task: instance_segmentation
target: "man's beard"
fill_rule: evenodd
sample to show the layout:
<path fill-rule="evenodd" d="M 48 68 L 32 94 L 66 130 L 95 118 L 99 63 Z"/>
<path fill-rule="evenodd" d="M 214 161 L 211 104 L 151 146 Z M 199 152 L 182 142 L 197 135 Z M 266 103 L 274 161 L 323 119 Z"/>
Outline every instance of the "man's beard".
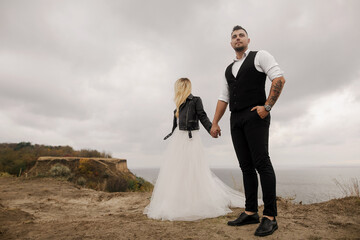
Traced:
<path fill-rule="evenodd" d="M 237 47 L 233 49 L 237 52 L 242 52 L 245 48 L 243 45 L 242 47 Z"/>

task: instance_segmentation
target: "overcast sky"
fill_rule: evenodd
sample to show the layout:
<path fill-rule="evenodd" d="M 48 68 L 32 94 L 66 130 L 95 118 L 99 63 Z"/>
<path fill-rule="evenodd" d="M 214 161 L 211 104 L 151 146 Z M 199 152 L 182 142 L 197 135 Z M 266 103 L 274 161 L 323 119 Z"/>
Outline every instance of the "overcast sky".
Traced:
<path fill-rule="evenodd" d="M 193 94 L 201 97 L 208 116 L 212 120 L 225 68 L 236 55 L 230 45 L 230 33 L 234 25 L 241 25 L 247 29 L 251 41 L 249 48 L 253 50 L 266 50 L 273 55 L 284 73 L 286 83 L 282 94 L 273 109 L 270 131 L 270 156 L 275 167 L 360 165 L 360 32 L 358 28 L 360 21 L 360 1 L 320 0 L 291 1 L 283 0 L 259 1 L 225 0 L 181 1 L 69 0 L 31 0 L 0 0 L 0 142 L 12 142 L 29 141 L 33 143 L 51 145 L 69 145 L 77 149 L 89 148 L 109 152 L 115 157 L 128 159 L 128 167 L 157 167 L 161 164 L 160 158 L 167 144 L 162 138 L 172 130 L 173 84 L 179 77 L 189 77 L 193 85 Z M 213 167 L 237 167 L 238 163 L 232 145 L 229 128 L 229 110 L 220 122 L 223 136 L 214 140 L 202 127 L 200 131 L 207 157 Z M 267 91 L 271 82 L 267 79 Z"/>

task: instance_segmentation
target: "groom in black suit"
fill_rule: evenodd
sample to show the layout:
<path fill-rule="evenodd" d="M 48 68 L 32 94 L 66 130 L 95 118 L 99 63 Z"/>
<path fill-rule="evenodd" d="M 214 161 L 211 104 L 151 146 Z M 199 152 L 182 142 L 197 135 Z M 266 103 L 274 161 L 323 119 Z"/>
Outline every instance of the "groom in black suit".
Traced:
<path fill-rule="evenodd" d="M 276 195 L 276 182 L 275 173 L 271 163 L 268 151 L 268 144 L 270 120 L 270 111 L 279 97 L 285 82 L 282 72 L 272 55 L 265 51 L 249 51 L 248 46 L 250 39 L 246 30 L 240 26 L 235 26 L 231 34 L 231 45 L 235 51 L 236 55 L 236 59 L 226 69 L 223 81 L 222 91 L 218 101 L 211 131 L 211 135 L 216 138 L 221 134 L 221 130 L 218 124 L 224 113 L 228 104 L 231 112 L 230 123 L 232 140 L 243 176 L 244 187 L 246 200 L 245 206 L 245 210 L 236 220 L 227 222 L 231 226 L 238 226 L 259 223 L 258 206 L 258 183 L 257 172 L 260 176 L 260 180 L 263 193 L 264 210 L 261 222 L 255 232 L 255 236 L 264 236 L 272 234 L 278 227 L 275 216 L 277 216 Z M 270 92 L 266 99 L 265 86 L 265 81 L 267 77 L 272 81 Z"/>

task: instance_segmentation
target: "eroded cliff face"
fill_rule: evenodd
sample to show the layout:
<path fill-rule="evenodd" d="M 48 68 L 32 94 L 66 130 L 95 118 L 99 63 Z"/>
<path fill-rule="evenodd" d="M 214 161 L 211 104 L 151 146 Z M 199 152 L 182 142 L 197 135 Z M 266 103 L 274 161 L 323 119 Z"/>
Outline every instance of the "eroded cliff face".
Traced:
<path fill-rule="evenodd" d="M 127 167 L 127 160 L 125 159 L 111 158 L 98 158 L 90 157 L 92 158 L 74 157 L 57 157 L 46 156 L 42 157 L 39 157 L 34 167 L 29 172 L 29 173 L 34 170 L 38 170 L 40 169 L 47 170 L 48 167 L 53 165 L 54 164 L 59 162 L 68 165 L 72 166 L 73 165 L 77 165 L 76 163 L 83 161 L 92 161 L 96 162 L 100 164 L 107 165 L 109 169 L 110 170 L 114 172 L 119 171 L 124 173 L 128 173 L 130 172 L 128 168 Z"/>
<path fill-rule="evenodd" d="M 46 156 L 44 157 L 39 157 L 34 167 L 24 174 L 26 176 L 63 177 L 72 182 L 98 190 L 113 191 L 126 191 L 129 181 L 137 179 L 135 175 L 131 173 L 127 167 L 127 162 L 125 159 L 109 158 L 92 158 L 70 157 L 56 157 Z"/>

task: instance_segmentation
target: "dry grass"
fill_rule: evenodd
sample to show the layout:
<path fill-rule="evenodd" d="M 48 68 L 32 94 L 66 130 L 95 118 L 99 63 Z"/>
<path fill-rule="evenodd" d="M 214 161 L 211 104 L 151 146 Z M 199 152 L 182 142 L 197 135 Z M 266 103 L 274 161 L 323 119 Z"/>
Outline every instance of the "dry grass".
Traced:
<path fill-rule="evenodd" d="M 343 180 L 340 182 L 339 180 L 335 179 L 334 180 L 335 183 L 339 188 L 346 198 L 347 197 L 353 196 L 358 197 L 360 197 L 360 191 L 359 182 L 358 178 L 354 177 L 355 178 L 351 178 L 348 180 Z"/>
<path fill-rule="evenodd" d="M 0 177 L 14 177 L 14 175 L 12 175 L 6 172 L 0 172 Z"/>
<path fill-rule="evenodd" d="M 110 193 L 79 187 L 70 182 L 51 178 L 8 178 L 2 177 L 0 181 L 0 239 L 14 239 L 18 240 L 41 239 L 106 239 L 110 240 L 135 239 L 194 239 L 198 240 L 221 239 L 247 239 L 268 240 L 283 239 L 287 240 L 354 239 L 359 239 L 360 225 L 360 199 L 356 197 L 349 197 L 321 203 L 303 205 L 288 203 L 284 201 L 278 201 L 278 214 L 279 230 L 272 235 L 261 239 L 254 237 L 255 225 L 236 227 L 227 226 L 227 221 L 235 219 L 244 208 L 232 208 L 233 212 L 221 217 L 190 222 L 180 221 L 173 222 L 150 219 L 143 213 L 144 207 L 148 205 L 151 192 L 122 192 Z M 263 206 L 259 206 L 259 212 L 263 212 Z"/>

